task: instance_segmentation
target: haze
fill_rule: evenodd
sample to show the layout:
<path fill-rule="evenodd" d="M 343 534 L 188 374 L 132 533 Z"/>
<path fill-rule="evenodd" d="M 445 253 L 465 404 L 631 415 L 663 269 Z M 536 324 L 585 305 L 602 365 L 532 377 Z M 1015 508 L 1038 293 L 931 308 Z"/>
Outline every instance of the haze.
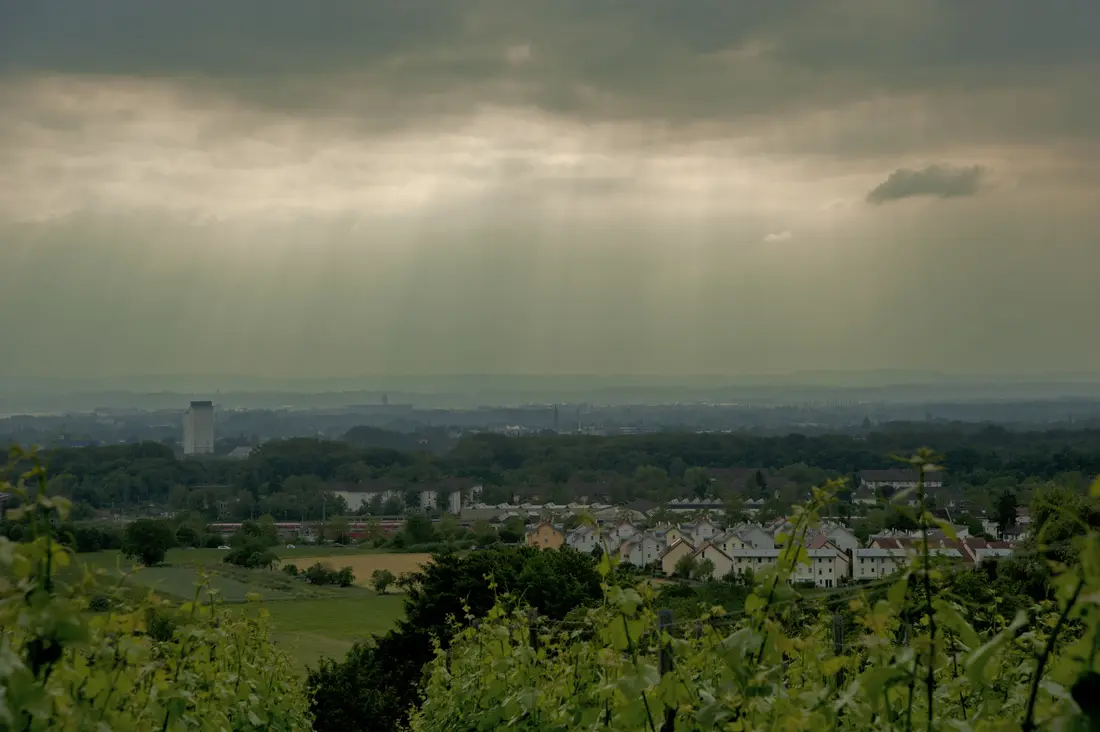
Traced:
<path fill-rule="evenodd" d="M 277 378 L 401 374 L 738 374 L 892 368 L 991 373 L 1099 371 L 1100 161 L 1100 4 L 1094 0 L 703 0 L 612 2 L 585 0 L 330 0 L 0 1 L 0 375 L 86 376 L 234 373 Z"/>

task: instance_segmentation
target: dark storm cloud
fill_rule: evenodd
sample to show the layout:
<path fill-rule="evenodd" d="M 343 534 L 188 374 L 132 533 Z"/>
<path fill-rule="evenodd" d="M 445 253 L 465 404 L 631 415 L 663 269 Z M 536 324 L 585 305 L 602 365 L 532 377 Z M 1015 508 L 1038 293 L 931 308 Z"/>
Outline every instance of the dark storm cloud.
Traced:
<path fill-rule="evenodd" d="M 935 89 L 958 84 L 1013 85 L 1035 70 L 1100 59 L 1094 33 L 1100 25 L 1100 3 L 1093 0 L 972 0 L 963 4 L 952 0 L 715 0 L 332 0 L 310 3 L 293 0 L 33 0 L 0 0 L 0 72 L 46 71 L 185 77 L 264 105 L 304 108 L 365 107 L 395 116 L 436 113 L 483 103 L 526 104 L 577 116 L 710 120 L 732 113 L 758 114 L 860 99 L 870 92 Z M 509 58 L 508 47 L 529 45 L 530 59 Z"/>
<path fill-rule="evenodd" d="M 932 165 L 919 170 L 907 169 L 899 169 L 890 174 L 888 178 L 868 193 L 866 197 L 866 202 L 877 205 L 912 197 L 934 197 L 943 199 L 970 196 L 974 195 L 978 192 L 984 172 L 980 166 L 958 167 Z"/>

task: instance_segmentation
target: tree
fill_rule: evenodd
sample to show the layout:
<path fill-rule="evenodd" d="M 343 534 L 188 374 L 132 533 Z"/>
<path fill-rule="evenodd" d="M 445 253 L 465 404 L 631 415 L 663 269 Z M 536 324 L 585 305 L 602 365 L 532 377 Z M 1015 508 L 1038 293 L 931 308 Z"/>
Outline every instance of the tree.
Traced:
<path fill-rule="evenodd" d="M 385 569 L 377 569 L 372 572 L 371 579 L 372 585 L 375 591 L 379 594 L 386 594 L 388 587 L 393 584 L 395 577 L 392 571 Z"/>
<path fill-rule="evenodd" d="M 461 525 L 457 517 L 448 514 L 443 517 L 439 523 L 437 531 L 441 539 L 445 541 L 453 541 L 462 538 L 466 532 L 465 528 Z"/>
<path fill-rule="evenodd" d="M 364 643 L 357 643 L 342 661 L 325 660 L 308 672 L 307 686 L 316 732 L 355 732 L 359 730 L 401 729 L 411 707 L 418 703 L 424 665 L 434 657 L 433 638 L 448 647 L 457 624 L 467 624 L 467 616 L 483 617 L 502 595 L 522 599 L 549 620 L 561 620 L 578 607 L 590 606 L 602 599 L 601 581 L 591 557 L 569 550 L 548 552 L 526 547 L 508 547 L 460 556 L 454 553 L 436 555 L 414 580 L 402 583 L 406 590 L 405 617 L 393 631 Z M 491 575 L 495 588 L 484 579 Z"/>
<path fill-rule="evenodd" d="M 264 514 L 259 517 L 256 522 L 261 536 L 272 545 L 278 543 L 278 532 L 275 518 L 270 514 Z"/>
<path fill-rule="evenodd" d="M 712 579 L 715 569 L 713 561 L 708 558 L 704 558 L 696 562 L 692 572 L 692 578 L 698 581 L 706 581 Z"/>
<path fill-rule="evenodd" d="M 760 498 L 766 498 L 768 484 L 765 476 L 761 470 L 756 470 L 751 481 L 752 485 L 750 490 L 755 497 Z"/>
<path fill-rule="evenodd" d="M 684 483 L 692 492 L 696 497 L 701 499 L 706 498 L 711 488 L 711 480 L 709 472 L 706 468 L 698 467 L 691 467 L 686 470 L 684 474 Z"/>
<path fill-rule="evenodd" d="M 735 495 L 730 495 L 725 499 L 723 509 L 725 526 L 729 528 L 747 520 L 747 515 L 744 510 L 744 506 L 740 497 Z"/>
<path fill-rule="evenodd" d="M 175 533 L 170 523 L 164 520 L 146 519 L 138 519 L 127 525 L 122 542 L 122 551 L 125 556 L 137 560 L 145 566 L 154 566 L 163 562 L 167 551 L 175 545 Z"/>
<path fill-rule="evenodd" d="M 200 538 L 198 532 L 190 525 L 184 524 L 179 526 L 175 535 L 176 543 L 181 546 L 188 547 L 198 547 Z"/>
<path fill-rule="evenodd" d="M 254 537 L 249 537 L 245 542 L 237 545 L 224 556 L 224 562 L 252 569 L 269 569 L 279 558 L 269 549 L 269 545 L 261 539 Z"/>
<path fill-rule="evenodd" d="M 336 543 L 349 543 L 350 525 L 347 519 L 342 516 L 338 516 L 331 520 L 326 528 L 327 538 L 331 538 Z"/>
<path fill-rule="evenodd" d="M 996 507 L 997 524 L 999 533 L 1003 535 L 1006 530 L 1014 526 L 1016 522 L 1017 496 L 1014 492 L 1005 490 L 998 499 Z"/>
<path fill-rule="evenodd" d="M 500 541 L 504 543 L 511 544 L 519 543 L 523 541 L 526 533 L 524 522 L 522 518 L 515 516 L 505 519 L 498 532 Z"/>
<path fill-rule="evenodd" d="M 680 558 L 674 567 L 673 576 L 680 579 L 689 579 L 696 573 L 696 560 L 692 555 L 688 554 Z"/>
<path fill-rule="evenodd" d="M 405 537 L 406 545 L 423 544 L 432 542 L 436 540 L 436 533 L 431 519 L 423 513 L 411 513 L 407 516 L 403 530 Z"/>
<path fill-rule="evenodd" d="M 488 521 L 482 519 L 474 522 L 471 527 L 472 538 L 477 546 L 485 547 L 496 543 L 498 539 L 497 532 Z"/>

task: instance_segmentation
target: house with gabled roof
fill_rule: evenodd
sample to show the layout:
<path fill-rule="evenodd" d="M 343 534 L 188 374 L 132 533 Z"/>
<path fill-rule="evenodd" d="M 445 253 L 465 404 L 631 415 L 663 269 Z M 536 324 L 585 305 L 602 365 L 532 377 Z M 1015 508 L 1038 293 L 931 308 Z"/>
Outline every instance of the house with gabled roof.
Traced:
<path fill-rule="evenodd" d="M 699 546 L 690 556 L 698 563 L 704 560 L 708 560 L 712 562 L 714 567 L 709 579 L 720 579 L 728 575 L 734 568 L 734 560 L 718 546 L 708 541 Z"/>
<path fill-rule="evenodd" d="M 526 534 L 526 544 L 545 549 L 559 549 L 565 542 L 565 535 L 560 528 L 547 521 L 542 521 L 531 531 Z"/>
<path fill-rule="evenodd" d="M 588 554 L 600 546 L 600 539 L 598 530 L 594 527 L 589 525 L 581 525 L 566 533 L 565 544 L 577 551 Z"/>
<path fill-rule="evenodd" d="M 675 570 L 677 564 L 684 556 L 689 556 L 695 552 L 695 547 L 691 542 L 683 539 L 679 539 L 665 549 L 660 558 L 661 571 L 667 576 L 672 576 Z"/>
<path fill-rule="evenodd" d="M 664 542 L 646 531 L 634 535 L 621 544 L 619 548 L 620 561 L 629 563 L 638 567 L 645 567 L 659 562 L 665 549 Z"/>
<path fill-rule="evenodd" d="M 702 516 L 696 522 L 692 523 L 681 524 L 679 528 L 685 535 L 689 536 L 693 544 L 699 546 L 719 533 L 720 529 L 707 516 Z"/>

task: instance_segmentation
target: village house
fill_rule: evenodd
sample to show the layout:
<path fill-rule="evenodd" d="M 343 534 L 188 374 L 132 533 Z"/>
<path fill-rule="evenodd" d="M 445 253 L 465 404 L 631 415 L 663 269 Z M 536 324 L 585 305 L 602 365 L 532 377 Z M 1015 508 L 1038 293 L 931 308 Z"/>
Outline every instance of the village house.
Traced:
<path fill-rule="evenodd" d="M 722 548 L 727 555 L 733 550 L 752 548 L 749 544 L 736 533 L 727 532 L 715 536 L 711 541 Z"/>
<path fill-rule="evenodd" d="M 686 541 L 691 542 L 691 537 L 686 534 L 677 526 L 672 526 L 667 529 L 664 534 L 664 539 L 667 547 L 670 547 L 679 541 Z"/>
<path fill-rule="evenodd" d="M 534 529 L 526 534 L 526 545 L 547 549 L 559 549 L 565 542 L 565 535 L 561 530 L 547 521 L 542 521 Z"/>
<path fill-rule="evenodd" d="M 763 527 L 753 524 L 739 524 L 730 531 L 735 534 L 747 545 L 752 548 L 759 549 L 774 549 L 776 546 L 773 535 L 766 531 Z"/>
<path fill-rule="evenodd" d="M 627 562 L 638 567 L 644 567 L 654 564 L 659 563 L 665 547 L 661 540 L 649 533 L 639 533 L 625 541 L 619 548 L 620 561 Z"/>
<path fill-rule="evenodd" d="M 678 540 L 664 551 L 660 557 L 660 563 L 662 572 L 667 576 L 672 576 L 675 570 L 677 564 L 683 557 L 688 556 L 694 553 L 695 548 L 689 541 L 683 540 Z"/>
<path fill-rule="evenodd" d="M 708 517 L 704 516 L 694 523 L 681 524 L 679 528 L 696 546 L 700 546 L 719 533 L 719 527 L 712 523 Z"/>
<path fill-rule="evenodd" d="M 604 534 L 608 542 L 613 546 L 618 546 L 639 532 L 632 523 L 624 520 L 616 523 L 609 528 L 605 529 Z"/>
<path fill-rule="evenodd" d="M 588 554 L 592 552 L 600 543 L 599 535 L 597 529 L 588 525 L 582 525 L 568 532 L 565 537 L 565 544 L 576 551 Z"/>
<path fill-rule="evenodd" d="M 734 568 L 734 560 L 719 547 L 709 542 L 703 544 L 691 554 L 693 560 L 697 563 L 708 560 L 712 563 L 714 568 L 709 578 L 712 579 L 720 579 L 726 577 Z"/>

